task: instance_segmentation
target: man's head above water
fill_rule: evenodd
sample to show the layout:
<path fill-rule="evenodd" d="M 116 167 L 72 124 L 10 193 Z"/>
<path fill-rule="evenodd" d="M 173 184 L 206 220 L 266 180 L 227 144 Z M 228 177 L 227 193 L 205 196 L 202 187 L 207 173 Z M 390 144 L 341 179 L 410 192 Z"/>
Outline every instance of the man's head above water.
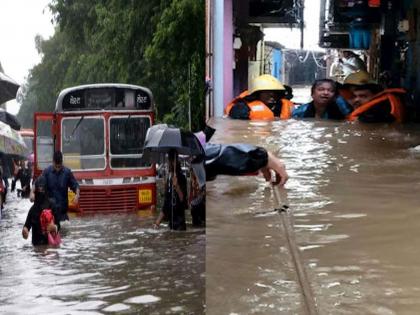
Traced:
<path fill-rule="evenodd" d="M 275 103 L 277 100 L 286 94 L 286 88 L 278 79 L 273 76 L 266 74 L 264 74 L 253 79 L 251 82 L 248 90 L 249 94 L 265 103 L 266 105 Z"/>
<path fill-rule="evenodd" d="M 353 107 L 353 108 L 357 108 L 373 99 L 374 96 L 381 91 L 381 88 L 377 85 L 371 85 L 367 84 L 369 85 L 353 86 L 352 85 L 351 89 L 353 95 L 350 101 L 350 102 Z"/>
<path fill-rule="evenodd" d="M 376 94 L 382 91 L 381 86 L 372 78 L 368 72 L 362 70 L 353 73 L 347 76 L 342 87 L 350 92 L 351 96 L 352 97 L 346 98 L 349 104 L 354 108 L 360 107 L 361 105 L 366 103 L 370 101 Z"/>

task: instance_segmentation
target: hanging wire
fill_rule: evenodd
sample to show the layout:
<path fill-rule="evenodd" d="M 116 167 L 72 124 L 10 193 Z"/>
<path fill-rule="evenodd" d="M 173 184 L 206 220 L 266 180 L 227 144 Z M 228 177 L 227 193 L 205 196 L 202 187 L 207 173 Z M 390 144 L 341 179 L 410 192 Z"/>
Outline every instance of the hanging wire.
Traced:
<path fill-rule="evenodd" d="M 327 67 L 322 65 L 323 64 L 319 63 L 315 55 L 315 53 L 312 49 L 311 51 L 313 58 L 314 61 L 317 67 L 323 69 L 327 69 Z M 321 57 L 320 59 L 322 59 Z"/>

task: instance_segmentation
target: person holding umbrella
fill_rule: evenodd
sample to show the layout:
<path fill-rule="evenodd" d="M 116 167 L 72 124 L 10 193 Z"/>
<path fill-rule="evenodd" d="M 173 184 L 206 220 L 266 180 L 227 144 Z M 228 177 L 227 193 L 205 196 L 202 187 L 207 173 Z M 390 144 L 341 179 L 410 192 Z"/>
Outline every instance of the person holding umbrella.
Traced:
<path fill-rule="evenodd" d="M 171 229 L 185 230 L 186 188 L 186 180 L 181 171 L 177 158 L 179 153 L 193 157 L 192 165 L 200 187 L 204 186 L 206 181 L 214 180 L 219 175 L 231 175 L 236 176 L 253 174 L 261 171 L 266 180 L 271 182 L 275 185 L 284 185 L 289 178 L 284 165 L 276 156 L 264 148 L 244 143 L 222 145 L 207 142 L 215 132 L 214 128 L 207 127 L 200 136 L 200 132 L 195 134 L 165 125 L 155 125 L 150 127 L 147 133 L 143 150 L 143 160 L 152 163 L 157 163 L 162 160 L 162 156 L 168 153 L 170 166 L 170 173 L 165 188 L 165 202 L 161 213 L 153 226 L 157 229 L 164 218 L 169 220 Z"/>
<path fill-rule="evenodd" d="M 159 228 L 161 221 L 165 219 L 168 220 L 170 229 L 184 231 L 186 230 L 185 213 L 187 206 L 186 198 L 187 196 L 187 182 L 186 178 L 182 172 L 178 159 L 177 150 L 173 149 L 168 152 L 169 168 L 169 172 L 165 186 L 165 191 L 163 207 L 159 215 L 154 224 L 154 228 Z"/>
<path fill-rule="evenodd" d="M 0 104 L 2 104 L 8 101 L 16 98 L 16 95 L 19 88 L 20 87 L 18 83 L 16 82 L 11 78 L 2 72 L 0 72 Z"/>
<path fill-rule="evenodd" d="M 204 158 L 204 151 L 199 141 L 193 133 L 179 128 L 171 127 L 165 124 L 150 126 L 146 135 L 145 144 L 143 150 L 143 161 L 151 163 L 158 163 L 163 161 L 166 156 L 168 156 L 169 164 L 169 175 L 165 187 L 165 192 L 163 208 L 159 216 L 155 222 L 154 227 L 158 228 L 163 219 L 168 220 L 170 229 L 175 230 L 186 230 L 185 215 L 185 211 L 187 207 L 187 181 L 181 169 L 178 159 L 178 155 L 182 155 L 202 159 Z"/>

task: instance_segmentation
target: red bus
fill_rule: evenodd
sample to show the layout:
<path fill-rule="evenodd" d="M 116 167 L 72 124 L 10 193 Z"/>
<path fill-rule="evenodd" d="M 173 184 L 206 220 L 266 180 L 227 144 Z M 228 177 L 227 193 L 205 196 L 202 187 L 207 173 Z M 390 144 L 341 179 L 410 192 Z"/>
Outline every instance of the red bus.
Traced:
<path fill-rule="evenodd" d="M 24 128 L 18 131 L 18 132 L 22 137 L 30 153 L 34 152 L 33 151 L 34 132 L 33 129 L 28 129 Z"/>
<path fill-rule="evenodd" d="M 154 110 L 153 95 L 149 89 L 135 85 L 110 83 L 84 85 L 68 88 L 59 93 L 54 113 L 35 113 L 34 118 L 35 145 L 34 152 L 34 168 L 35 176 L 39 176 L 43 169 L 51 164 L 53 152 L 59 149 L 63 154 L 64 165 L 71 168 L 80 186 L 80 199 L 77 205 L 72 203 L 73 193 L 69 191 L 69 208 L 81 213 L 107 212 L 111 211 L 124 212 L 142 210 L 139 214 L 147 214 L 155 209 L 156 199 L 156 170 L 154 165 L 146 163 L 141 159 L 146 132 L 154 121 Z"/>

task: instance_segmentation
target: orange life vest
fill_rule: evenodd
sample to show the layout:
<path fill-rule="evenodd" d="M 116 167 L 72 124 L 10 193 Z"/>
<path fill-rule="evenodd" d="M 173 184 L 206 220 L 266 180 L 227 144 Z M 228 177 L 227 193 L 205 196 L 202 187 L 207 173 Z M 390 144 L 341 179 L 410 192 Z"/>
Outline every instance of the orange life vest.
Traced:
<path fill-rule="evenodd" d="M 225 114 L 229 115 L 231 110 L 235 104 L 239 101 L 245 102 L 250 110 L 249 117 L 247 117 L 251 120 L 274 120 L 274 115 L 270 108 L 266 106 L 261 100 L 248 101 L 244 98 L 249 95 L 248 91 L 246 90 L 228 104 L 225 109 Z M 282 106 L 280 115 L 280 119 L 287 119 L 291 118 L 292 113 L 294 105 L 291 101 L 286 99 L 282 99 Z"/>
<path fill-rule="evenodd" d="M 387 89 L 375 95 L 373 99 L 357 108 L 348 116 L 348 120 L 352 121 L 356 120 L 359 116 L 368 110 L 383 103 L 385 101 L 389 101 L 391 109 L 390 114 L 395 118 L 395 122 L 402 122 L 404 119 L 405 110 L 404 112 L 404 106 L 398 94 L 404 94 L 407 92 L 403 89 L 399 88 L 390 88 L 392 89 Z"/>

